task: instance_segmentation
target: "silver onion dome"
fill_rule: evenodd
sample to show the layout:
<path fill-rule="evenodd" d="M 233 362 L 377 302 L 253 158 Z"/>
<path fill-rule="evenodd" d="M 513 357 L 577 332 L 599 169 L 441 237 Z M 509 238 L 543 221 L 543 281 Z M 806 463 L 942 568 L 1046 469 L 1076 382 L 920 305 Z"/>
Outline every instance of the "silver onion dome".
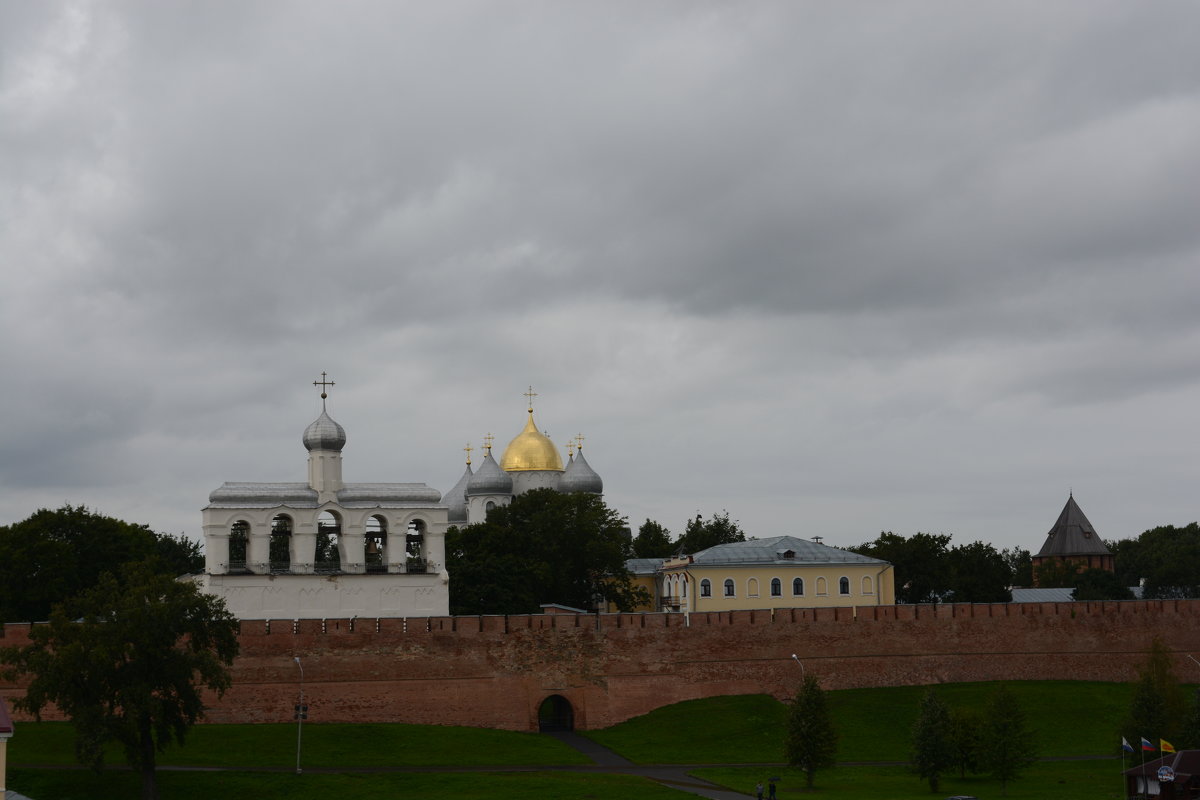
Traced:
<path fill-rule="evenodd" d="M 603 483 L 601 478 L 590 466 L 584 458 L 581 448 L 574 455 L 564 471 L 559 488 L 562 493 L 581 492 L 603 494 Z"/>
<path fill-rule="evenodd" d="M 513 478 L 499 466 L 492 456 L 489 450 L 478 470 L 472 475 L 467 484 L 466 496 L 487 495 L 504 495 L 511 494 L 513 490 Z"/>
<path fill-rule="evenodd" d="M 346 443 L 346 433 L 342 426 L 332 419 L 323 408 L 321 415 L 304 430 L 303 441 L 304 445 L 308 451 L 320 450 L 341 451 Z"/>
<path fill-rule="evenodd" d="M 448 520 L 449 524 L 466 523 L 468 519 L 468 509 L 466 495 L 467 486 L 473 474 L 469 462 L 462 476 L 453 488 L 446 492 L 441 501 L 448 507 Z"/>

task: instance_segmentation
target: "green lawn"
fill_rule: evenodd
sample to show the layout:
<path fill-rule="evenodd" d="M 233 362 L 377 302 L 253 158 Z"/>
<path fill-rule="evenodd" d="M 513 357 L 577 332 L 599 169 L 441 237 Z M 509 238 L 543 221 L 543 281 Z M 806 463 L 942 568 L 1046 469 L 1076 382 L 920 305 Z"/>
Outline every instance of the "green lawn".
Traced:
<path fill-rule="evenodd" d="M 584 732 L 589 737 L 639 763 L 783 763 L 782 735 L 786 717 L 786 706 L 765 695 L 709 698 L 672 705 L 604 730 Z M 1043 755 L 1061 757 L 1117 753 L 1117 727 L 1131 700 L 1130 685 L 1092 682 L 1006 682 L 1020 702 Z M 830 706 L 839 734 L 838 761 L 906 761 L 909 756 L 909 736 L 925 686 L 829 691 Z M 948 705 L 981 708 L 997 683 L 944 684 L 936 688 Z"/>
<path fill-rule="evenodd" d="M 363 799 L 447 795 L 463 798 L 684 798 L 684 794 L 637 777 L 567 772 L 438 772 L 438 768 L 575 765 L 587 763 L 582 755 L 550 738 L 535 734 L 453 727 L 388 724 L 304 724 L 302 775 L 295 775 L 296 726 L 286 725 L 200 725 L 192 730 L 184 747 L 170 749 L 159 758 L 163 765 L 226 768 L 232 772 L 160 771 L 164 800 L 195 800 L 212 797 L 294 798 L 339 796 Z M 1000 785 L 983 776 L 947 777 L 936 796 L 903 765 L 851 763 L 906 761 L 909 734 L 924 686 L 830 692 L 831 709 L 839 732 L 839 767 L 819 773 L 813 797 L 936 800 L 957 792 L 991 799 L 1002 795 Z M 641 764 L 781 764 L 786 706 L 765 695 L 715 698 L 679 703 L 588 736 Z M 1129 705 L 1129 685 L 1085 682 L 1008 682 L 1025 711 L 1043 757 L 1063 758 L 1115 754 L 1116 726 Z M 68 723 L 19 723 L 8 748 L 9 786 L 38 800 L 137 796 L 138 777 L 126 770 L 109 770 L 98 776 L 85 770 L 39 770 L 32 765 L 74 765 L 73 732 Z M 1007 796 L 1014 799 L 1101 800 L 1120 797 L 1120 759 L 1041 762 L 1008 787 Z M 800 797 L 804 777 L 775 766 L 696 769 L 698 776 L 750 794 L 756 781 L 779 774 L 781 798 Z M 995 684 L 947 684 L 937 688 L 949 705 L 981 707 Z M 317 772 L 322 769 L 365 769 L 410 767 L 429 771 L 338 774 Z M 246 767 L 275 768 L 278 772 L 237 771 Z M 114 750 L 110 764 L 124 763 Z"/>
<path fill-rule="evenodd" d="M 572 765 L 590 763 L 583 755 L 555 740 L 538 734 L 461 727 L 363 723 L 359 724 L 305 724 L 301 744 L 301 767 L 322 768 L 395 767 L 521 766 Z M 261 724 L 257 725 L 197 725 L 189 733 L 184 747 L 173 747 L 159 757 L 160 764 L 186 766 L 261 767 L 296 768 L 297 725 L 293 724 Z M 75 764 L 72 726 L 68 723 L 19 723 L 18 732 L 9 743 L 8 763 L 46 765 Z M 114 765 L 125 763 L 119 748 L 111 748 L 107 760 Z"/>
<path fill-rule="evenodd" d="M 326 800 L 332 796 L 357 800 L 394 800 L 401 797 L 452 797 L 458 800 L 578 800 L 583 797 L 598 800 L 626 800 L 634 798 L 649 800 L 681 800 L 682 794 L 642 778 L 618 775 L 529 772 L 495 773 L 410 773 L 346 774 L 219 772 L 158 772 L 160 793 L 164 800 L 210 800 L 214 798 L 253 798 L 257 800 Z M 95 800 L 99 798 L 138 798 L 141 779 L 129 771 L 106 771 L 98 775 L 85 771 L 12 769 L 8 785 L 35 800 Z"/>
<path fill-rule="evenodd" d="M 767 695 L 743 695 L 688 701 L 661 708 L 607 729 L 580 733 L 640 764 L 753 763 L 778 763 L 784 761 L 782 739 L 787 707 Z"/>
<path fill-rule="evenodd" d="M 1121 800 L 1121 759 L 1114 758 L 1097 761 L 1042 762 L 1029 768 L 1021 778 L 1008 784 L 1006 796 L 998 782 L 982 776 L 969 776 L 963 780 L 955 776 L 944 777 L 936 794 L 930 792 L 928 785 L 902 766 L 844 767 L 818 772 L 812 792 L 805 790 L 804 774 L 794 770 L 768 771 L 760 767 L 693 770 L 693 775 L 752 795 L 755 782 L 774 776 L 783 778 L 778 785 L 778 798 L 806 798 L 840 800 L 867 798 L 874 800 L 939 800 L 953 794 L 975 795 L 983 800 L 1006 797 L 1010 800 Z"/>

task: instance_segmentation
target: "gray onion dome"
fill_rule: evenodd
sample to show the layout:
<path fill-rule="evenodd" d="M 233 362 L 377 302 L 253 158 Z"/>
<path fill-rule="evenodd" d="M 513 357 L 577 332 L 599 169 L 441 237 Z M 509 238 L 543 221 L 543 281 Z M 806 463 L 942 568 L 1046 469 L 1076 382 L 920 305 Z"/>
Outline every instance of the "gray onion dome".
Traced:
<path fill-rule="evenodd" d="M 598 494 L 603 494 L 603 483 L 600 477 L 585 460 L 581 448 L 571 460 L 564 471 L 559 488 L 562 493 L 583 492 Z"/>
<path fill-rule="evenodd" d="M 489 495 L 511 495 L 513 490 L 513 478 L 499 466 L 492 456 L 489 449 L 478 471 L 473 474 L 468 481 L 466 491 L 466 496 Z"/>
<path fill-rule="evenodd" d="M 321 415 L 306 428 L 303 437 L 304 445 L 308 451 L 320 450 L 341 451 L 346 443 L 346 433 L 342 426 L 332 419 L 323 408 Z"/>
<path fill-rule="evenodd" d="M 472 475 L 472 470 L 469 463 L 465 471 L 453 488 L 446 492 L 443 498 L 443 503 L 448 507 L 448 520 L 449 524 L 466 523 L 468 519 L 468 509 L 466 495 L 466 490 Z"/>

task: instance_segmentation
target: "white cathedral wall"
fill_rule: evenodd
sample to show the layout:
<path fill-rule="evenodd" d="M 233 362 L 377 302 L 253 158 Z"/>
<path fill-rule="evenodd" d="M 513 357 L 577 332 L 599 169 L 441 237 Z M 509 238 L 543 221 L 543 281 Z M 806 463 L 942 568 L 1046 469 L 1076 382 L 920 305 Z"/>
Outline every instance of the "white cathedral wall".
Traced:
<path fill-rule="evenodd" d="M 513 480 L 513 495 L 520 495 L 537 488 L 547 488 L 558 490 L 561 482 L 562 472 L 551 470 L 530 470 L 526 471 L 513 471 L 509 473 Z"/>
<path fill-rule="evenodd" d="M 230 612 L 240 619 L 298 619 L 352 617 L 446 616 L 449 612 L 448 579 L 443 574 L 333 575 L 202 575 L 198 583 L 203 591 L 224 599 Z"/>

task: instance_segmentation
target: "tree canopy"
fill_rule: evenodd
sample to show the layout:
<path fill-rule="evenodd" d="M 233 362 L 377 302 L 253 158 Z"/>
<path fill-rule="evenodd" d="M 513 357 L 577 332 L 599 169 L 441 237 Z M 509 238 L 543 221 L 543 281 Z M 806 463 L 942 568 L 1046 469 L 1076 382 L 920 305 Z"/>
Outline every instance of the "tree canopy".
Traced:
<path fill-rule="evenodd" d="M 928 781 L 931 792 L 937 792 L 942 774 L 956 764 L 956 755 L 952 738 L 951 711 L 932 687 L 924 695 L 912 734 L 912 759 L 913 767 L 920 777 Z"/>
<path fill-rule="evenodd" d="M 855 552 L 887 561 L 893 565 L 895 571 L 896 599 L 898 603 L 977 602 L 1010 602 L 1014 559 L 1019 562 L 1020 556 L 998 551 L 990 544 L 977 541 L 969 544 L 950 547 L 950 534 L 931 534 L 919 532 L 908 538 L 891 532 L 883 532 L 874 540 L 849 549 Z"/>
<path fill-rule="evenodd" d="M 991 545 L 977 541 L 972 543 L 951 548 L 948 553 L 948 560 L 950 576 L 950 590 L 948 599 L 954 602 L 977 603 L 990 603 L 1009 602 L 1012 598 L 1010 588 L 1013 578 L 1012 571 L 1004 556 Z"/>
<path fill-rule="evenodd" d="M 589 609 L 610 601 L 623 611 L 648 601 L 644 590 L 634 586 L 624 562 L 633 555 L 631 534 L 624 518 L 608 507 L 599 496 L 586 493 L 562 494 L 551 489 L 536 489 L 515 497 L 510 504 L 492 509 L 484 522 L 448 530 L 446 539 L 447 567 L 451 575 L 450 604 L 452 614 L 536 613 L 543 602 Z"/>
<path fill-rule="evenodd" d="M 202 716 L 201 688 L 222 694 L 231 684 L 228 668 L 238 651 L 238 624 L 220 599 L 204 594 L 192 583 L 154 572 L 146 563 L 130 563 L 118 575 L 103 573 L 94 587 L 53 608 L 48 624 L 30 627 L 30 645 L 0 649 L 0 660 L 9 665 L 6 676 L 32 675 L 24 696 L 13 700 L 13 706 L 39 717 L 44 708 L 52 703 L 72 720 L 76 733 L 76 751 L 80 762 L 99 770 L 103 766 L 104 744 L 113 740 L 122 746 L 129 764 L 141 773 L 143 800 L 158 798 L 155 777 L 156 754 L 173 741 L 182 743 L 188 728 Z"/>
<path fill-rule="evenodd" d="M 1121 735 L 1133 743 L 1143 736 L 1153 742 L 1161 738 L 1174 742 L 1180 741 L 1188 714 L 1187 700 L 1178 678 L 1173 671 L 1170 651 L 1160 638 L 1155 637 L 1138 672 L 1138 678 L 1134 685 L 1129 712 L 1121 728 Z"/>
<path fill-rule="evenodd" d="M 728 511 L 713 514 L 706 522 L 700 514 L 688 521 L 684 532 L 673 545 L 673 552 L 682 552 L 686 554 L 694 554 L 717 545 L 746 541 L 746 537 L 736 520 L 732 520 Z"/>
<path fill-rule="evenodd" d="M 94 586 L 104 572 L 113 572 L 127 562 L 150 560 L 156 571 L 174 576 L 198 571 L 204 565 L 199 545 L 185 537 L 157 534 L 147 526 L 130 523 L 90 511 L 86 507 L 65 505 L 57 510 L 41 509 L 22 522 L 0 527 L 0 621 L 35 621 L 47 619 L 54 603 Z"/>
<path fill-rule="evenodd" d="M 895 571 L 896 599 L 898 603 L 925 603 L 938 602 L 951 588 L 951 579 L 948 555 L 950 535 L 918 533 L 909 538 L 890 532 L 882 532 L 877 539 L 850 549 L 861 554 L 887 561 L 892 564 Z"/>
<path fill-rule="evenodd" d="M 1119 541 L 1110 546 L 1114 554 L 1118 578 L 1124 586 L 1142 585 L 1144 598 L 1189 598 L 1200 597 L 1200 524 L 1194 522 L 1182 527 L 1170 525 L 1149 529 L 1134 539 Z"/>
<path fill-rule="evenodd" d="M 1033 732 L 1028 727 L 1024 713 L 1012 691 L 1002 684 L 991 695 L 983 714 L 983 726 L 980 738 L 980 761 L 983 768 L 1002 784 L 1002 793 L 1006 794 L 1008 782 L 1018 777 L 1024 769 L 1037 760 L 1037 749 Z"/>
<path fill-rule="evenodd" d="M 670 531 L 657 522 L 647 519 L 640 528 L 632 543 L 634 554 L 636 558 L 667 558 L 675 552 L 670 536 Z"/>
<path fill-rule="evenodd" d="M 1078 573 L 1075 578 L 1072 598 L 1078 601 L 1121 600 L 1129 600 L 1134 599 L 1134 595 L 1130 588 L 1124 585 L 1116 574 L 1103 569 L 1091 568 Z"/>
<path fill-rule="evenodd" d="M 829 709 L 827 698 L 816 677 L 806 676 L 788 711 L 785 751 L 788 764 L 805 772 L 807 788 L 812 788 L 816 772 L 820 769 L 833 767 L 836 763 L 837 741 L 838 737 Z"/>

